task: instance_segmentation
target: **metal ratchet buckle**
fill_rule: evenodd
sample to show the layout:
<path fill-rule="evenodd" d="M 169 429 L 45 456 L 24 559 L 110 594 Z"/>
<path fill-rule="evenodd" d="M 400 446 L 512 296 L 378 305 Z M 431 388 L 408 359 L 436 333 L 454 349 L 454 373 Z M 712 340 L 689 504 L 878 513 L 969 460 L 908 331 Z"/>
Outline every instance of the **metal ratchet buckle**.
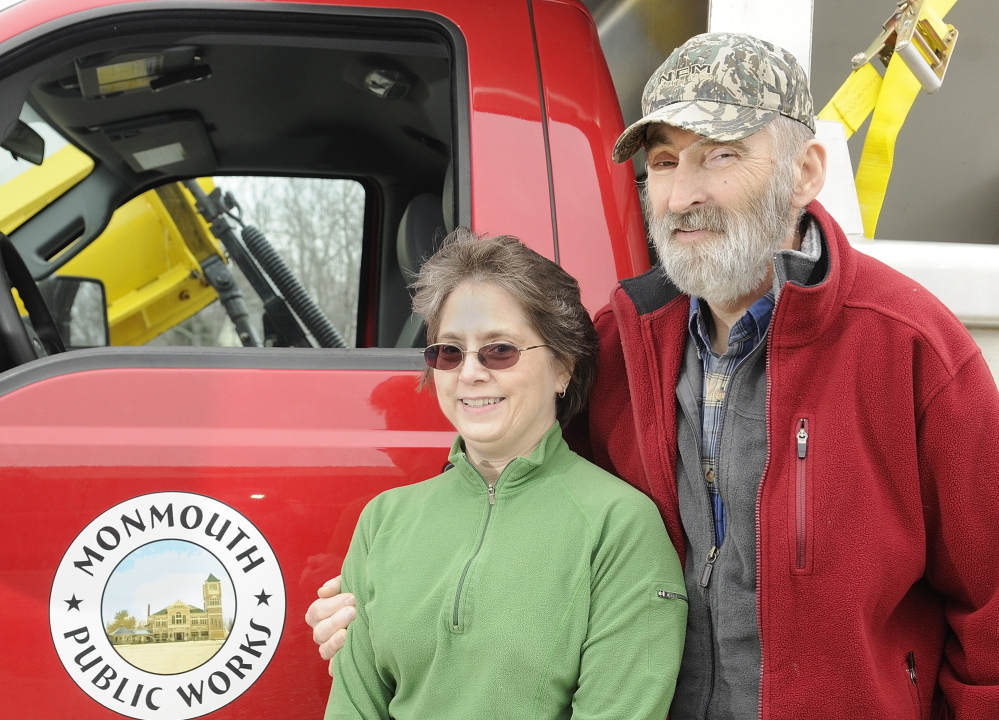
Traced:
<path fill-rule="evenodd" d="M 895 53 L 899 55 L 927 93 L 934 93 L 941 87 L 958 35 L 957 29 L 947 23 L 923 0 L 903 0 L 898 3 L 895 13 L 884 23 L 882 31 L 865 52 L 856 54 L 851 61 L 855 71 L 877 55 L 886 67 Z"/>

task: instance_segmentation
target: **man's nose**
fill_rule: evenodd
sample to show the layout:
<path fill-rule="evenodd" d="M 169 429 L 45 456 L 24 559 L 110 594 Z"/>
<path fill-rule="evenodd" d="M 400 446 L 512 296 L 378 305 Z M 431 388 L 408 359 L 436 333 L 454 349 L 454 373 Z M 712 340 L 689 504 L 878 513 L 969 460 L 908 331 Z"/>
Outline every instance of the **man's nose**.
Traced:
<path fill-rule="evenodd" d="M 673 171 L 667 201 L 668 209 L 675 213 L 684 213 L 694 206 L 704 202 L 707 198 L 703 185 L 703 177 L 696 167 L 689 163 L 685 163 L 681 161 Z"/>

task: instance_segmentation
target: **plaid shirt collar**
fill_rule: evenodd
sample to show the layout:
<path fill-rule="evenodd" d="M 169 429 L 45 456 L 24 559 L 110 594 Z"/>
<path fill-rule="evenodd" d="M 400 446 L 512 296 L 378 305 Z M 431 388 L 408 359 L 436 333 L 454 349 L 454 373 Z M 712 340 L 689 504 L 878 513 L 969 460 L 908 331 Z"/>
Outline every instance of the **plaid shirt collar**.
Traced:
<path fill-rule="evenodd" d="M 751 305 L 747 312 L 730 330 L 726 355 L 735 350 L 735 365 L 742 361 L 763 339 L 766 335 L 775 305 L 775 295 L 771 291 Z M 705 319 L 710 316 L 710 310 L 704 300 L 692 296 L 690 304 L 688 326 L 690 334 L 694 341 L 701 359 L 705 359 L 705 353 L 709 353 L 716 358 L 720 357 L 711 348 L 711 342 Z"/>
<path fill-rule="evenodd" d="M 781 288 L 780 273 L 775 271 L 773 287 L 769 293 L 754 303 L 747 312 L 732 328 L 729 334 L 727 356 L 733 348 L 734 343 L 741 342 L 742 346 L 735 360 L 736 365 L 765 338 L 777 298 Z M 704 360 L 705 352 L 709 352 L 716 358 L 721 357 L 711 352 L 711 341 L 704 318 L 710 314 L 706 301 L 691 296 L 688 325 L 690 334 L 694 340 L 700 357 Z M 799 256 L 813 263 L 819 260 L 821 253 L 821 232 L 815 219 L 808 216 L 804 219 L 801 247 L 797 250 L 779 250 L 777 255 Z"/>

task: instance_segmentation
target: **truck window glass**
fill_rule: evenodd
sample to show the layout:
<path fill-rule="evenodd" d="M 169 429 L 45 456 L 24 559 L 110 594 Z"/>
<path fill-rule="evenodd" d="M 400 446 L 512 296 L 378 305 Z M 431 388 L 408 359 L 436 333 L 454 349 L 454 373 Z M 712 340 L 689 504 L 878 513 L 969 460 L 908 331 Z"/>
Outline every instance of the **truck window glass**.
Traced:
<path fill-rule="evenodd" d="M 148 34 L 141 15 L 112 32 L 96 30 L 51 58 L 38 51 L 24 103 L 24 120 L 46 139 L 46 163 L 67 151 L 87 160 L 87 169 L 63 168 L 57 192 L 37 182 L 37 167 L 13 160 L 0 164 L 0 192 L 29 179 L 37 201 L 0 203 L 0 229 L 8 233 L 36 281 L 55 274 L 102 280 L 106 292 L 110 345 L 365 348 L 414 348 L 425 342 L 422 324 L 411 314 L 407 283 L 459 217 L 469 222 L 466 178 L 468 118 L 464 48 L 456 29 L 420 13 L 368 16 L 361 12 L 278 13 L 237 11 L 210 18 L 196 32 L 183 22 L 162 21 Z M 242 225 L 254 226 L 281 267 L 269 269 L 246 239 Z M 201 212 L 202 195 L 209 204 L 235 198 L 235 206 Z M 242 249 L 217 233 L 220 222 L 229 225 Z"/>
<path fill-rule="evenodd" d="M 216 186 L 232 194 L 241 209 L 243 222 L 260 230 L 295 278 L 340 334 L 348 347 L 356 346 L 358 297 L 363 236 L 364 190 L 360 183 L 350 180 L 266 177 L 226 177 L 214 179 Z M 215 300 L 199 312 L 149 342 L 153 345 L 196 345 L 237 346 L 241 344 L 234 325 L 219 302 Z M 237 265 L 230 263 L 232 273 L 246 300 L 252 324 L 263 328 L 263 302 Z M 314 346 L 320 344 L 306 327 L 305 332 Z"/>

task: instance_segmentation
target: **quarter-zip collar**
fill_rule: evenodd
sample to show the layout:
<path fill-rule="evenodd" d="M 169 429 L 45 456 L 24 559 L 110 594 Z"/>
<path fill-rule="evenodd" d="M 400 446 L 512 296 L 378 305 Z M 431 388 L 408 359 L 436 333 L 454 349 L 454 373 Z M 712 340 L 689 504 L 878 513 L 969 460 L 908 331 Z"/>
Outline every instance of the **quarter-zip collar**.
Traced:
<path fill-rule="evenodd" d="M 563 439 L 560 425 L 556 422 L 545 434 L 530 455 L 517 457 L 510 461 L 493 484 L 496 496 L 514 493 L 537 474 L 538 467 L 545 465 L 547 475 L 560 468 L 572 458 L 573 454 Z M 462 438 L 458 436 L 453 443 L 448 459 L 461 476 L 463 485 L 474 493 L 488 494 L 488 484 L 467 458 Z"/>

